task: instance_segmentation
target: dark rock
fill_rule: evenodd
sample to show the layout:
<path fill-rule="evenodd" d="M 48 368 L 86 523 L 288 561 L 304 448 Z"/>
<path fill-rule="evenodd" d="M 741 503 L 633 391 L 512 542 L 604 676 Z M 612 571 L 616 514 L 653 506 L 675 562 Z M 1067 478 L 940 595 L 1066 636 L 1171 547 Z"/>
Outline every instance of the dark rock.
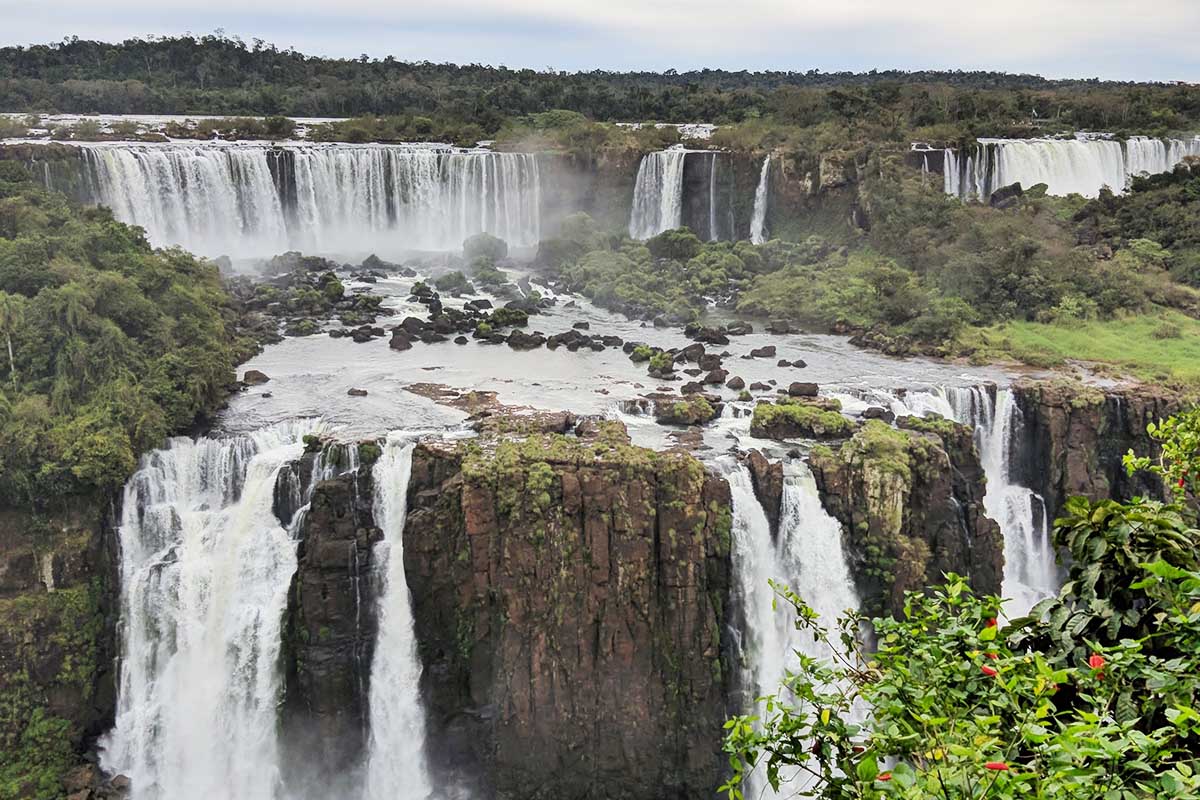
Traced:
<path fill-rule="evenodd" d="M 706 384 L 715 385 L 723 384 L 728 377 L 728 371 L 721 369 L 715 369 L 707 373 L 702 381 Z"/>
<path fill-rule="evenodd" d="M 245 372 L 243 378 L 243 383 L 249 386 L 254 386 L 264 384 L 270 381 L 269 376 L 258 370 L 251 369 Z"/>
<path fill-rule="evenodd" d="M 787 360 L 782 360 L 782 359 L 777 362 L 777 367 L 790 367 L 791 363 Z"/>
<path fill-rule="evenodd" d="M 766 383 L 762 382 L 754 382 L 749 387 L 751 391 L 770 391 L 772 388 L 772 386 Z"/>
<path fill-rule="evenodd" d="M 1024 194 L 1021 184 L 1018 182 L 1000 188 L 993 192 L 989 198 L 989 205 L 995 209 L 1006 209 L 1017 205 Z"/>
<path fill-rule="evenodd" d="M 750 450 L 747 454 L 746 463 L 749 469 L 755 493 L 767 517 L 773 532 L 777 532 L 780 518 L 784 479 L 782 462 L 770 462 L 759 450 Z"/>
<path fill-rule="evenodd" d="M 684 360 L 694 362 L 699 362 L 701 358 L 705 355 L 705 346 L 701 343 L 694 343 L 680 350 L 675 360 Z"/>
<path fill-rule="evenodd" d="M 874 419 L 881 420 L 889 424 L 895 421 L 895 414 L 888 409 L 880 407 L 869 407 L 862 412 L 862 418 L 867 420 Z"/>
<path fill-rule="evenodd" d="M 411 349 L 412 345 L 412 337 L 402 328 L 397 328 L 393 330 L 391 338 L 389 342 L 389 347 L 394 350 L 403 351 Z"/>
<path fill-rule="evenodd" d="M 703 370 L 708 371 L 719 369 L 722 364 L 722 360 L 720 356 L 716 354 L 710 354 L 706 353 L 699 358 L 698 363 L 698 367 Z"/>
<path fill-rule="evenodd" d="M 508 337 L 507 342 L 510 347 L 517 350 L 531 350 L 542 346 L 546 341 L 545 337 L 538 333 L 528 334 L 518 329 L 511 332 Z"/>
<path fill-rule="evenodd" d="M 792 362 L 792 367 L 804 369 L 808 366 L 806 361 L 802 359 L 798 359 Z"/>
<path fill-rule="evenodd" d="M 698 381 L 685 383 L 681 386 L 680 391 L 683 394 L 699 394 L 705 392 L 705 384 Z"/>
<path fill-rule="evenodd" d="M 791 333 L 793 329 L 791 324 L 785 320 L 771 320 L 766 327 L 767 332 L 779 335 Z"/>
<path fill-rule="evenodd" d="M 792 382 L 788 388 L 788 395 L 792 397 L 817 397 L 819 393 L 819 388 L 816 383 L 806 382 Z"/>
<path fill-rule="evenodd" d="M 753 333 L 753 327 L 750 323 L 743 321 L 736 321 L 726 327 L 726 334 L 733 336 L 749 335 Z"/>
<path fill-rule="evenodd" d="M 756 358 L 766 358 L 775 357 L 776 353 L 776 346 L 772 345 L 751 349 L 749 356 Z"/>
<path fill-rule="evenodd" d="M 744 379 L 735 375 L 732 379 L 731 377 L 726 384 L 727 388 L 737 391 L 744 389 L 746 385 Z"/>
<path fill-rule="evenodd" d="M 347 392 L 347 396 L 363 397 L 368 396 L 368 391 L 363 389 L 355 388 L 350 388 Z"/>
<path fill-rule="evenodd" d="M 470 343 L 466 336 L 459 336 L 454 339 L 455 344 L 464 345 Z"/>
<path fill-rule="evenodd" d="M 586 321 L 581 321 L 573 323 L 572 328 L 579 330 L 590 330 L 590 323 Z"/>

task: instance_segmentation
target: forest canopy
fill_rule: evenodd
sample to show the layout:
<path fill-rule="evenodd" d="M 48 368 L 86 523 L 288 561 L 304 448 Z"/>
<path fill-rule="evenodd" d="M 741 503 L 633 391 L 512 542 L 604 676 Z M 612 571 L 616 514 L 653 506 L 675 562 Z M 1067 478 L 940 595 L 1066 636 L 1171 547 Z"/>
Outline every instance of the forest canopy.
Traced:
<path fill-rule="evenodd" d="M 152 251 L 141 230 L 117 222 L 106 208 L 81 208 L 37 186 L 23 168 L 12 162 L 0 162 L 0 505 L 39 506 L 59 495 L 120 487 L 134 470 L 138 456 L 218 407 L 234 377 L 233 367 L 252 345 L 235 342 L 233 311 L 215 266 L 177 249 Z"/>

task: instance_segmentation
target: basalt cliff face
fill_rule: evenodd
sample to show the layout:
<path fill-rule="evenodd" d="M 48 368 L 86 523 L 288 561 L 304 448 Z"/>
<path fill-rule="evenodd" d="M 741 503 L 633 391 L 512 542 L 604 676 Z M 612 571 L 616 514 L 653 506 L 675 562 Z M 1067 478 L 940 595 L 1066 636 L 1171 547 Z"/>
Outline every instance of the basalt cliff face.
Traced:
<path fill-rule="evenodd" d="M 1159 448 L 1146 432 L 1147 424 L 1159 421 L 1192 405 L 1184 396 L 1166 389 L 1144 385 L 1101 389 L 1067 381 L 1021 381 L 1013 389 L 1022 417 L 1015 452 L 1020 455 L 1015 467 L 1025 482 L 1045 499 L 1051 519 L 1055 518 L 1068 497 L 1075 495 L 1126 500 L 1136 495 L 1164 497 L 1164 488 L 1156 477 L 1145 472 L 1128 476 L 1121 459 L 1130 449 L 1139 455 L 1158 457 Z"/>
<path fill-rule="evenodd" d="M 981 593 L 999 593 L 1003 569 L 1003 542 L 997 523 L 984 515 L 985 480 L 970 428 L 947 420 L 906 417 L 894 429 L 879 421 L 869 422 L 837 450 L 815 448 L 810 461 L 826 510 L 843 524 L 851 570 L 868 614 L 900 614 L 905 593 L 941 583 L 947 571 L 968 576 L 973 589 Z"/>
<path fill-rule="evenodd" d="M 653 453 L 626 445 L 610 430 L 591 442 L 544 435 L 482 451 L 472 446 L 421 446 L 415 451 L 404 545 L 407 578 L 413 594 L 416 634 L 422 651 L 434 766 L 486 797 L 627 798 L 708 797 L 719 782 L 721 723 L 726 713 L 730 671 L 724 655 L 730 583 L 730 500 L 728 486 L 687 455 Z"/>
<path fill-rule="evenodd" d="M 67 776 L 81 788 L 92 786 L 94 776 L 74 774 L 87 742 L 111 725 L 115 704 L 115 675 L 118 567 L 115 538 L 112 534 L 109 498 L 72 498 L 68 506 L 36 513 L 10 509 L 0 510 L 0 797 L 51 798 L 65 794 L 63 779 Z"/>

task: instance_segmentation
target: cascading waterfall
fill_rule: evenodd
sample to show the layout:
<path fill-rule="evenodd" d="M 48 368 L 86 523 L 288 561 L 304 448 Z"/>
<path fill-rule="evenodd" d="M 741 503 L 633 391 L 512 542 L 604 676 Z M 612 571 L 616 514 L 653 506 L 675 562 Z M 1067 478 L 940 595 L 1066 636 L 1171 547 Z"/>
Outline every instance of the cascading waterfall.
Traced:
<path fill-rule="evenodd" d="M 1004 613 L 1010 618 L 1022 617 L 1039 601 L 1057 593 L 1060 583 L 1048 514 L 1044 500 L 1030 488 L 1019 485 L 1011 464 L 1015 437 L 1020 421 L 1020 410 L 1011 389 L 997 389 L 995 395 L 981 387 L 951 389 L 947 395 L 955 420 L 975 427 L 977 444 L 987 483 L 984 505 L 986 513 L 999 524 L 1004 540 L 1005 567 L 1002 594 L 1007 600 Z"/>
<path fill-rule="evenodd" d="M 417 650 L 410 594 L 405 576 L 403 557 L 403 534 L 407 513 L 407 494 L 415 439 L 400 434 L 391 434 L 373 471 L 375 518 L 384 538 L 374 546 L 373 560 L 382 575 L 379 597 L 379 632 L 371 670 L 370 705 L 371 732 L 365 796 L 366 800 L 421 800 L 430 796 L 432 789 L 424 758 L 425 718 L 420 700 L 419 681 L 422 667 Z"/>
<path fill-rule="evenodd" d="M 1046 184 L 1050 195 L 1080 194 L 1086 197 L 1096 197 L 1105 186 L 1116 192 L 1123 192 L 1134 175 L 1167 173 L 1188 156 L 1200 156 L 1200 138 L 1163 140 L 1146 137 L 1133 137 L 1124 142 L 1099 137 L 1080 137 L 1072 139 L 981 139 L 973 151 L 961 153 L 951 149 L 944 150 L 944 192 L 966 200 L 987 200 L 995 190 L 1019 182 L 1026 189 L 1040 183 Z"/>
<path fill-rule="evenodd" d="M 750 241 L 754 244 L 761 244 L 766 241 L 765 224 L 769 191 L 769 175 L 770 155 L 768 154 L 764 159 L 755 193 L 750 230 Z"/>
<path fill-rule="evenodd" d="M 987 387 L 966 387 L 955 387 L 933 392 L 910 392 L 903 398 L 889 397 L 891 409 L 897 416 L 937 414 L 973 428 L 982 466 L 987 480 L 984 508 L 987 515 L 999 525 L 1004 541 L 1005 568 L 1001 594 L 1006 598 L 1005 613 L 1008 618 L 1022 617 L 1039 601 L 1056 593 L 1061 583 L 1044 499 L 1031 489 L 1020 485 L 1012 467 L 1015 439 L 1020 423 L 1020 410 L 1011 389 L 996 389 L 993 394 Z"/>
<path fill-rule="evenodd" d="M 785 480 L 778 535 L 773 538 L 767 518 L 755 494 L 748 469 L 743 464 L 730 465 L 726 474 L 731 488 L 733 507 L 733 560 L 745 621 L 743 650 L 748 669 L 748 688 L 751 698 L 777 691 L 797 651 L 819 659 L 828 655 L 824 645 L 813 641 L 812 634 L 796 630 L 793 617 L 786 609 L 773 607 L 774 593 L 767 581 L 774 580 L 788 585 L 820 614 L 823 625 L 830 628 L 847 609 L 857 609 L 860 605 L 845 558 L 840 524 L 823 509 L 813 476 L 806 470 Z M 752 774 L 746 797 L 770 795 L 770 788 L 759 770 Z M 794 790 L 801 781 L 798 775 L 788 788 Z"/>
<path fill-rule="evenodd" d="M 274 426 L 248 436 L 225 439 L 172 439 L 166 448 L 148 454 L 126 486 L 120 527 L 121 559 L 122 660 L 115 727 L 101 741 L 103 767 L 130 776 L 133 800 L 208 800 L 215 797 L 236 797 L 242 800 L 273 800 L 281 783 L 275 716 L 281 689 L 279 660 L 286 595 L 298 562 L 294 533 L 304 515 L 299 509 L 287 530 L 272 512 L 280 469 L 303 453 L 302 436 L 321 431 L 320 422 L 305 420 Z M 316 479 L 334 474 L 334 463 L 345 464 L 344 455 L 329 463 L 322 459 L 313 469 Z"/>
<path fill-rule="evenodd" d="M 641 240 L 648 239 L 666 230 L 677 228 L 682 225 L 684 172 L 684 164 L 688 150 L 678 147 L 645 154 L 640 163 L 635 182 L 629 230 L 630 237 Z"/>
<path fill-rule="evenodd" d="M 267 256 L 289 249 L 329 253 L 393 252 L 409 250 L 458 250 L 469 235 L 490 232 L 516 247 L 535 246 L 540 238 L 541 184 L 536 155 L 411 145 L 226 145 L 210 143 L 104 144 L 81 146 L 84 177 L 92 201 L 111 207 L 119 220 L 144 227 L 155 246 L 177 245 L 206 255 Z"/>

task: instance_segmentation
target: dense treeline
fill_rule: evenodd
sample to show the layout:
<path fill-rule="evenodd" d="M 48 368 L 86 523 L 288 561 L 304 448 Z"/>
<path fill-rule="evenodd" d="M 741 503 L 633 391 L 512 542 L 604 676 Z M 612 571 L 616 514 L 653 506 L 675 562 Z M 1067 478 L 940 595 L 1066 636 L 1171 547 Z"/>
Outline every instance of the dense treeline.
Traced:
<path fill-rule="evenodd" d="M 178 250 L 152 251 L 140 230 L 115 221 L 107 208 L 82 209 L 35 185 L 26 171 L 13 162 L 0 162 L 0 505 L 37 506 L 64 494 L 119 487 L 134 469 L 137 456 L 216 408 L 223 400 L 236 362 L 254 346 L 234 339 L 235 316 L 215 266 Z"/>
<path fill-rule="evenodd" d="M 476 125 L 487 135 L 498 130 L 506 119 L 561 108 L 601 121 L 643 120 L 733 122 L 768 116 L 790 126 L 845 121 L 907 130 L 951 124 L 967 132 L 990 133 L 1029 126 L 1151 131 L 1185 127 L 1200 118 L 1200 87 L 1087 81 L 1053 81 L 1035 76 L 987 72 L 922 72 L 874 71 L 867 73 L 703 71 L 654 73 L 597 71 L 574 73 L 401 61 L 394 58 L 322 59 L 256 41 L 249 46 L 236 38 L 216 35 L 131 39 L 116 45 L 72 38 L 54 44 L 0 49 L 0 107 L 6 111 L 339 116 L 423 115 Z"/>

